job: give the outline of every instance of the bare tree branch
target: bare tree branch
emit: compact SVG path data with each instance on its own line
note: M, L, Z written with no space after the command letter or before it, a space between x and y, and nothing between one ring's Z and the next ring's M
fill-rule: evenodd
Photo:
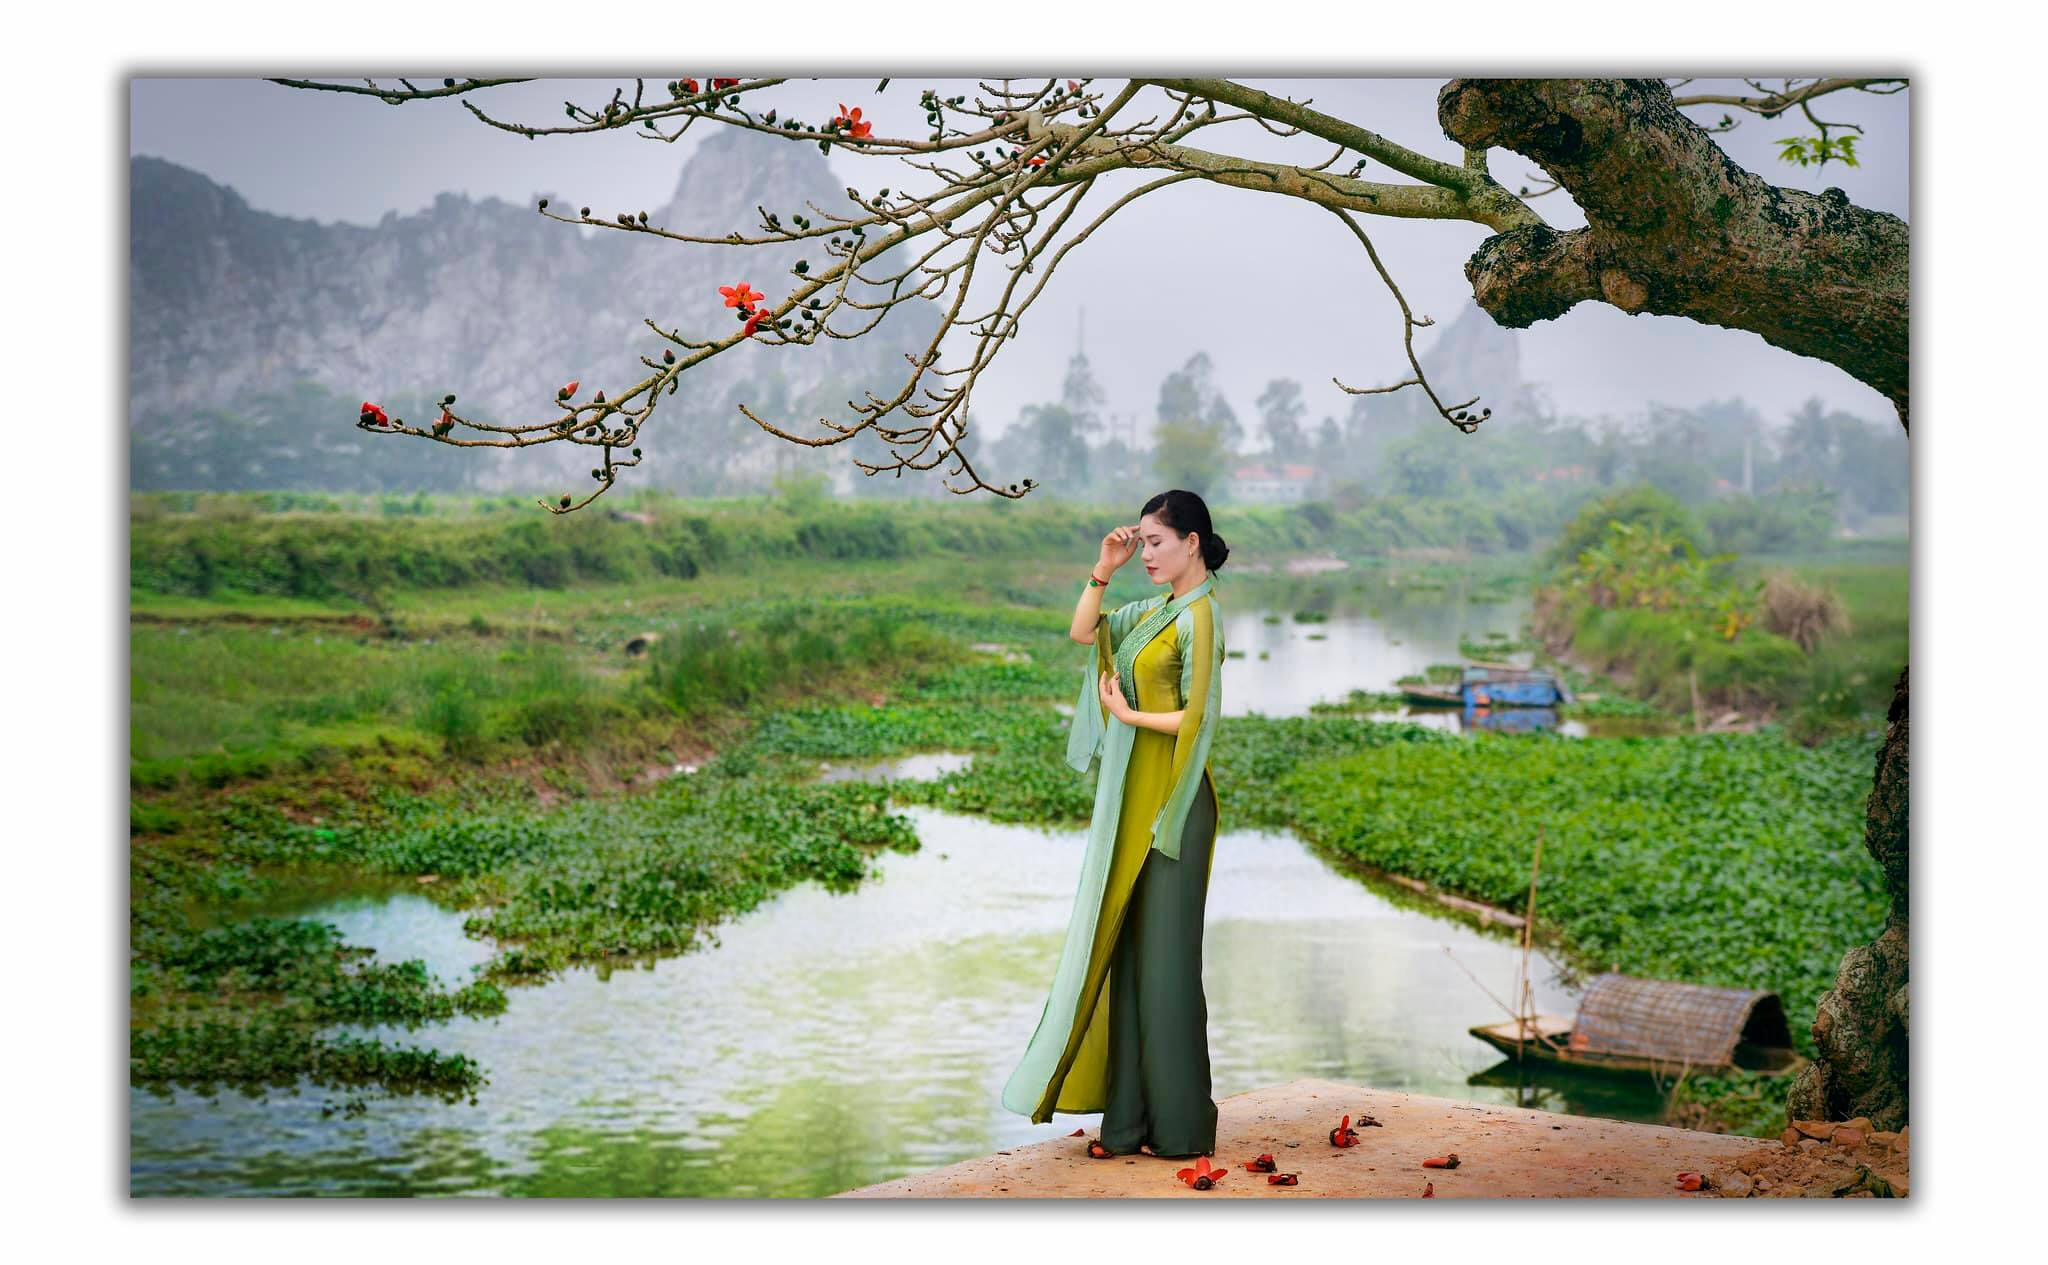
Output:
M1369 238L1348 213L1336 211L1336 215L1363 245L1375 269L1401 309L1404 325L1403 335L1404 349L1414 376L1388 386L1373 388L1354 388L1333 377L1333 383L1350 394L1377 394L1394 392L1408 386L1418 386L1428 398L1434 411L1466 434L1475 433L1480 423L1491 417L1491 407L1484 408L1476 416L1467 412L1479 397L1446 407L1428 381L1413 347L1413 333L1416 328L1433 325L1433 318L1414 316L1404 296L1384 265Z

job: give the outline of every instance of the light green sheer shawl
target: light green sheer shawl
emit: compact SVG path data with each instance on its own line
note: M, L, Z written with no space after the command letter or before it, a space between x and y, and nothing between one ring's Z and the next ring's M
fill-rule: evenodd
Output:
M1133 661L1158 632L1171 622L1181 663L1180 692L1185 712L1175 743L1170 788L1152 824L1152 848L1177 861L1183 828L1205 769L1222 708L1221 683L1225 652L1212 575L1178 599L1162 593L1099 615L1091 654L1083 671L1066 753L1067 763L1080 772L1097 771L1094 805L1073 908L1050 994L1036 1030L1001 1096L1005 1108L1044 1121L1046 1092L1076 1022L1118 832L1128 762L1136 729L1108 713L1099 696L1097 674L1117 671L1127 701L1136 706Z

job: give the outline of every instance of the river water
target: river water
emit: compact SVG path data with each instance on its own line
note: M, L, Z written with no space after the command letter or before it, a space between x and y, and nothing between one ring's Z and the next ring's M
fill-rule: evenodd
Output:
M509 989L505 1014L418 1029L341 1028L475 1057L490 1076L475 1105L371 1096L364 1116L322 1115L322 1105L348 1096L312 1087L267 1098L131 1091L131 1191L136 1194L820 1196L1098 1125L1099 1116L1061 1116L1037 1125L1000 1107L999 1092L1038 1019L1070 912L1085 834L1005 825L924 807L905 807L923 845L916 854L880 853L877 877L845 895L799 886L723 926L709 946L637 971L572 970L541 986ZM1521 963L1511 939L1389 895L1316 855L1290 833L1223 831L1207 909L1204 971L1215 1098L1308 1076L1473 1100L1654 1120L1660 1103L1648 1085L1518 1087L1498 1057L1465 1029L1507 1016L1487 994L1512 999ZM1293 714L1457 656L1457 636L1516 626L1520 610L1449 602L1378 615L1339 613L1323 624L1266 623L1263 611L1228 616L1225 643L1247 654L1226 664L1226 714ZM461 932L462 915L405 892L317 904L293 913L330 922L389 961L417 958L454 984L491 955ZM820 770L825 777L931 777L969 758L942 754ZM1528 967L1538 1008L1569 1014L1574 1000L1540 954Z

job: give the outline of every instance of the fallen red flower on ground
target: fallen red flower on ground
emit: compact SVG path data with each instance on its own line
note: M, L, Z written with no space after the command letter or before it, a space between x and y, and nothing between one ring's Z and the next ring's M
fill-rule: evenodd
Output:
M1198 1157L1196 1166L1179 1169L1176 1176L1185 1183L1197 1189L1207 1190L1228 1171L1228 1167L1217 1167L1211 1165L1207 1156Z

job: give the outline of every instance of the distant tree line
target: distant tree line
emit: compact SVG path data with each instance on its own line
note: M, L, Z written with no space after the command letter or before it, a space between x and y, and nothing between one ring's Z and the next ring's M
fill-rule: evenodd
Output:
M1559 416L1536 388L1524 388L1517 409L1474 438L1446 435L1419 411L1372 396L1356 397L1344 415L1310 421L1303 385L1290 377L1271 379L1256 399L1249 429L1216 383L1214 361L1200 350L1161 379L1152 415L1141 422L1113 416L1085 351L1074 352L1057 399L1027 405L992 443L973 427L966 443L985 445L993 467L1030 475L1048 498L1091 504L1121 504L1135 487L1189 486L1224 506L1234 501L1232 471L1247 463L1314 470L1313 499L1345 513L1379 497L1412 501L1520 498L1571 504L1599 491L1646 483L1696 508L1712 548L1746 553L1800 547L1875 515L1903 515L1908 507L1907 437L1889 421L1871 422L1810 399L1775 429L1739 396L1689 408L1655 405L1636 418ZM491 468L452 449L381 442L344 423L354 404L313 383L301 383L175 423L161 418L131 433L131 486L138 491L290 490L404 495L485 490ZM656 487L685 496L730 496L781 492L824 459L789 448L765 463L677 463L685 484L656 478ZM849 482L854 499L924 500L945 496L932 482L855 474ZM432 403L424 396L390 405L426 417ZM1557 516L1545 512L1528 521L1537 534ZM820 471L810 472L818 495L828 486Z
M1907 438L1889 418L1872 421L1808 400L1777 428L1738 395L1685 409L1657 403L1635 418L1560 416L1536 387L1525 387L1513 412L1498 416L1485 434L1461 441L1416 409L1375 396L1356 397L1342 418L1329 414L1310 424L1302 383L1285 377L1270 380L1255 401L1256 433L1250 433L1215 382L1213 361L1199 350L1161 381L1153 415L1142 429L1114 423L1084 351L1070 361L1059 399L1025 406L1011 426L987 447L995 467L1030 475L1050 498L1095 502L1125 500L1133 483L1189 487L1225 504L1232 500L1231 473L1243 463L1312 468L1316 498L1347 510L1372 497L1461 498L1523 489L1592 491L1645 483L1701 510L1715 536L1737 534L1745 519L1758 523L1750 535L1778 536L1907 512L1908 468ZM1765 547L1754 539L1733 543L1738 549Z

